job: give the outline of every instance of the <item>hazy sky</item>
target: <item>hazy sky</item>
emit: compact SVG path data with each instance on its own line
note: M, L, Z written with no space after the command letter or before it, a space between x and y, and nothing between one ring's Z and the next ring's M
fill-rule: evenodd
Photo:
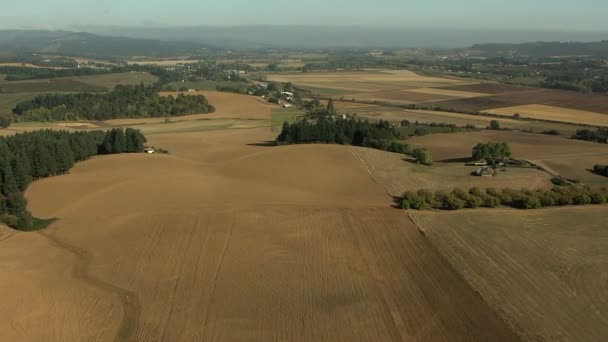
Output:
M84 25L153 26L203 26L270 25L325 25L391 27L430 27L539 29L556 30L587 30L608 31L608 0L584 0L570 1L548 0L353 0L307 0L301 1L277 0L55 0L1 0L0 29L18 28L66 29Z

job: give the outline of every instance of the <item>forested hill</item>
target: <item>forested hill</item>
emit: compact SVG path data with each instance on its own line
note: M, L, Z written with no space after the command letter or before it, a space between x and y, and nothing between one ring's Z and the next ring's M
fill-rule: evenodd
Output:
M558 56L581 56L608 57L608 39L600 42L536 42L517 44L481 44L475 45L470 49L474 53L484 55L488 57L505 56L547 57Z
M200 95L194 96L188 96L180 94L175 98L171 96L163 97L159 96L156 87L142 85L136 86L119 85L111 92L100 94L85 93L71 94L47 94L38 96L31 100L19 103L13 110L14 115L19 116L20 120L33 121L58 121L81 120L105 120L121 118L167 117L191 114L208 113L214 110L205 97Z
M45 130L19 134L7 137L0 137L0 223L4 223L16 229L27 230L35 228L35 220L27 210L27 202L23 195L24 191L33 180L67 173L73 167L75 163L99 154L133 153L142 152L146 139L138 130L127 128L126 130L120 129L113 129L106 132L99 131L70 133L63 131Z

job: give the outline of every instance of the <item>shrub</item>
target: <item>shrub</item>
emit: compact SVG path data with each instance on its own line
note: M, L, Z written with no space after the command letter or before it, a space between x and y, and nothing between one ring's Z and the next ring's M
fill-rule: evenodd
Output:
M496 197L500 197L500 192L494 188L487 188L486 190L486 194Z
M500 123L496 120L492 120L490 123L490 124L489 128L493 130L499 130L500 128Z
M465 204L467 208L476 208L480 207L483 203L483 199L480 197L472 195L471 195L465 200Z
M478 187L474 187L469 190L469 194L473 196L482 197L484 194L482 190Z
M415 149L413 152L413 157L415 158L416 162L420 164L429 166L433 164L431 153L426 149Z
M430 205L432 205L434 201L435 196L433 193L433 192L426 190L422 189L417 191L417 195L422 198L423 198L426 203Z
M408 209L421 210L425 208L426 204L424 197L420 196L416 193L411 192L407 192L402 196L401 207L403 209Z
M557 202L557 198L556 193L555 193L551 191L545 191L547 192L543 192L539 193L538 197L540 201L542 206L546 207L555 206Z
M454 188L451 194L456 197L463 200L467 200L470 197L468 193L467 193L463 190L459 188Z
M494 208L500 206L501 202L499 198L495 196L489 195L485 195L483 198L483 206L489 208Z
M549 135L560 135L560 132L554 129L550 130L547 130L542 132L542 134Z
M575 205L586 205L591 204L591 197L586 194L582 193L579 193L572 198L572 203Z
M448 210L458 210L464 208L465 204L465 202L461 199L453 195L448 195L443 198L442 207Z
M602 192L598 191L595 191L590 194L591 203L594 204L604 204L608 200L604 194Z
M19 219L17 216L9 214L2 214L4 215L0 215L0 222L3 223L8 226L16 229L17 227L18 229Z
M551 182L555 185L560 186L564 186L568 185L567 181L560 177L555 177L551 179Z
M541 202L536 196L527 194L521 194L512 199L513 200L512 204L515 208L524 209L536 209L542 207Z

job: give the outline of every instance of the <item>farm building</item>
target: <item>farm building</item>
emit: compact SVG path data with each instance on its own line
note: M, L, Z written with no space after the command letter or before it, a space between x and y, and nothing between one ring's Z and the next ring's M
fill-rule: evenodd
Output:
M150 154L154 154L155 153L155 149L153 148L145 148L144 151L144 153Z
M475 174L476 176L485 177L491 177L495 175L495 171L494 169L490 167L484 166L476 171Z
M291 108L294 106L291 104L287 103L283 105L283 108Z

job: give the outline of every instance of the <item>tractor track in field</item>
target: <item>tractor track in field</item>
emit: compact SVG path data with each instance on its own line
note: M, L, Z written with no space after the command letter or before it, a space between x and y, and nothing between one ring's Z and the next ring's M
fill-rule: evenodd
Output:
M134 340L135 329L139 321L141 310L139 299L135 293L126 289L114 285L92 276L88 272L88 270L93 258L90 252L81 248L71 245L50 234L40 231L36 233L44 237L54 246L70 253L76 256L78 260L73 269L72 274L74 278L83 280L90 285L103 291L117 296L123 308L123 316L119 327L114 339L116 341L130 341Z

